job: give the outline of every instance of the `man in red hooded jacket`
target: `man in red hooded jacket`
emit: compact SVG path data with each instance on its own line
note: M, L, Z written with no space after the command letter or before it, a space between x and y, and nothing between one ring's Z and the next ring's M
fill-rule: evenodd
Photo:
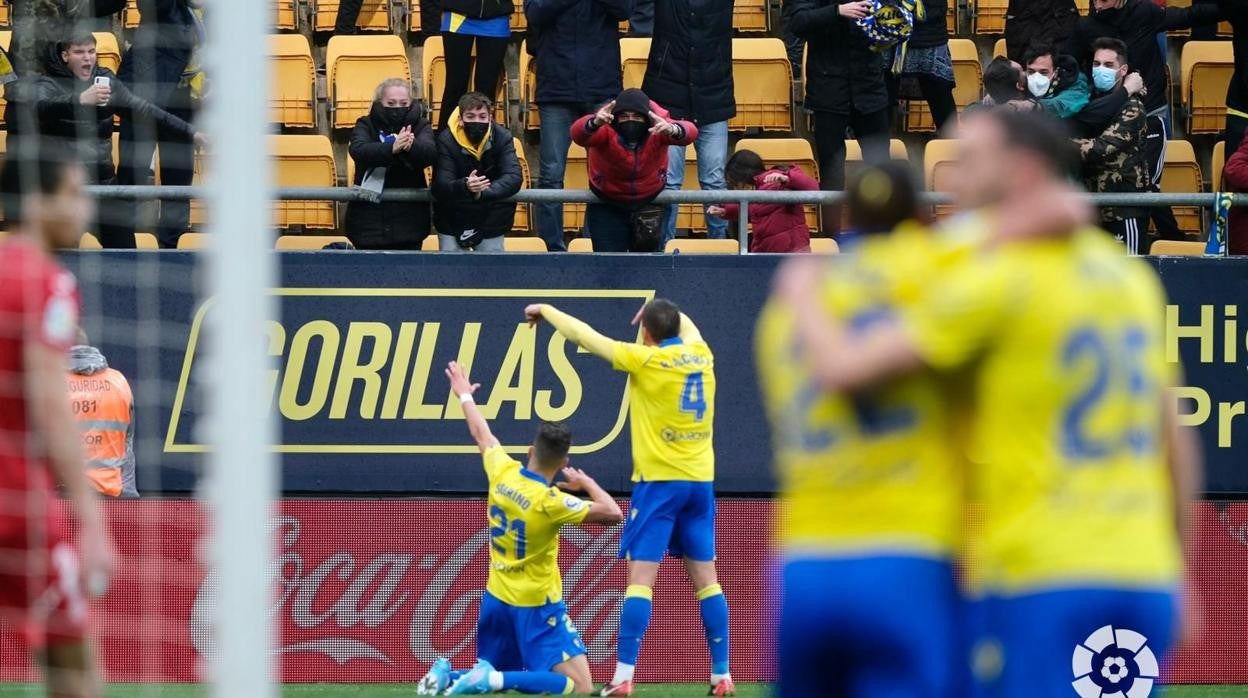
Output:
M573 141L587 149L590 188L604 203L589 204L585 222L596 252L654 251L645 244L635 244L634 214L654 200L665 187L669 145L689 145L697 138L697 128L690 121L668 120L668 112L652 101L639 89L627 89L595 113L578 119L570 128Z

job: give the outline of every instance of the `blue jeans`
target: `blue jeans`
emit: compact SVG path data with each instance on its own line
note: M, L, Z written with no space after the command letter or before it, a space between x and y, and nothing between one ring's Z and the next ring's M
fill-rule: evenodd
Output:
M568 152L571 142L570 127L575 120L586 113L574 105L564 104L539 105L540 125L540 167L537 189L563 189ZM537 231L550 251L566 251L564 236L563 203L540 203L536 205Z
M726 121L699 126L699 134L693 145L697 153L698 176L701 190L725 190L724 168L728 155L728 125ZM673 146L669 148L669 160L666 178L666 190L680 190L683 185L685 166L685 147ZM727 220L707 216L708 237L715 239L727 238ZM664 230L663 244L675 238L675 225L677 214L677 206L670 206Z

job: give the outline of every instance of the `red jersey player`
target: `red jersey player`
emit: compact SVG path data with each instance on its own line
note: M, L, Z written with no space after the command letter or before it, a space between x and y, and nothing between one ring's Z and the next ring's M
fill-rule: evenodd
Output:
M76 336L79 302L75 279L52 258L51 250L75 245L91 213L91 204L84 191L85 169L66 153L54 153L47 145L21 159L11 146L0 182L10 234L0 244L0 619L16 628L43 665L50 696L99 696L102 690L87 626L87 592L103 593L116 556L99 504L84 478L80 436L65 399L65 352ZM77 550L70 544L68 518L54 487L60 481L79 524Z

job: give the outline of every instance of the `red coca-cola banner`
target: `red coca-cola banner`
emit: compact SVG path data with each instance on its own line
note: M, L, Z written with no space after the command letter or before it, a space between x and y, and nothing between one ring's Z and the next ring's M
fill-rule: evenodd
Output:
M481 500L287 500L273 524L279 555L274 574L277 593L273 613L280 629L281 678L288 682L415 682L435 656L448 656L456 666L468 666L474 659L474 625L488 558L484 505ZM197 504L187 501L110 502L109 514L125 560L120 576L97 608L96 617L108 679L115 681L198 681L213 642L209 620L213 583L199 559L205 518ZM1248 504L1205 505L1200 506L1198 544L1192 577L1203 598L1204 620L1196 641L1173 657L1165 676L1172 682L1248 683L1248 526ZM732 669L739 681L767 680L771 675L769 560L767 546L773 504L766 500L725 500L720 503L718 538L721 580L732 610ZM615 558L620 528L565 529L561 561L570 612L586 643L596 679L610 675L620 602L626 582L624 564ZM678 563L665 564L656 589L654 616L639 664L639 679L647 681L701 681L710 672L696 603ZM36 676L23 649L7 628L0 630L0 681L29 680Z

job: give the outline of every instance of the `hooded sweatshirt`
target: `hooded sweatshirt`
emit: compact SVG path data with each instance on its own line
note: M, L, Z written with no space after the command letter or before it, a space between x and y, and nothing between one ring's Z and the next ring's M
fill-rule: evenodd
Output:
M105 358L97 348L78 344L69 350L69 390L72 400L82 406L73 412L83 431L88 450L87 475L97 489L106 494L126 498L139 497L135 482L133 399L128 383L121 373L109 367ZM125 411L124 454L105 454L105 447L97 447L92 441L100 438L99 433L118 425L105 424L99 417L100 403L112 403L121 399L122 405L110 405ZM99 470L119 468L121 472L121 491L109 491L108 479L99 476Z

